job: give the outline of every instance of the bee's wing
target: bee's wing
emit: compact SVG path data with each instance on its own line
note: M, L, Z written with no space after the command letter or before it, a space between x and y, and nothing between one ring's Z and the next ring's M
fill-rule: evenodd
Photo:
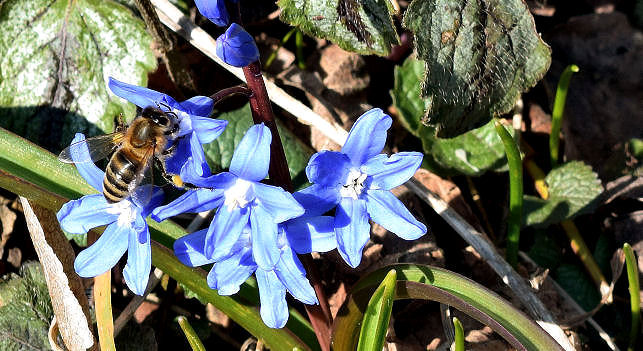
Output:
M134 182L130 183L130 195L134 203L141 207L145 207L150 201L152 197L154 184L153 171L153 164L155 149L152 147L147 150L144 159L146 161L144 165L141 165L142 169L141 173L137 175L137 178Z
M63 162L68 163L74 163L95 162L109 156L122 141L125 135L123 132L116 132L114 133L93 137L73 143L59 154L58 159ZM88 151L83 149L84 147L88 147Z

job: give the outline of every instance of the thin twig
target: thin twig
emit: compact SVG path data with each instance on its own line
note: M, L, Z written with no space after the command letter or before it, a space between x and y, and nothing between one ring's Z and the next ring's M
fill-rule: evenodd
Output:
M138 307L144 302L146 297L159 283L163 273L159 268L155 268L153 272L150 276L146 290L144 296L138 296L137 294L123 310L117 318L114 323L114 337L116 337L121 331L133 316Z

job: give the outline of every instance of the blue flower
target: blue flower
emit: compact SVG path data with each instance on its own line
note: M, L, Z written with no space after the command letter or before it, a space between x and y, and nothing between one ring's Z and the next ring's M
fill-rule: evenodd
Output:
M275 266L270 269L261 269L253 257L258 244L253 240L253 230L247 224L231 247L229 256L220 260L208 259L204 253L204 249L207 233L206 229L187 235L174 242L175 254L181 262L188 266L193 267L214 263L207 277L208 285L213 289L217 289L219 295L232 295L239 291L240 285L255 272L260 294L260 314L265 324L272 328L280 328L285 325L289 315L285 295L287 291L298 300L307 304L317 304L318 300L312 287L306 277L306 272L296 255L313 251L328 251L334 248L335 243L332 217L317 217L313 218L298 218L279 225L277 240L280 253Z
M216 43L216 54L227 64L237 67L244 67L258 60L259 58L259 51L253 38L242 27L235 23L232 23L225 33L218 37Z
M210 175L210 170L205 158L202 144L210 143L222 133L228 122L224 120L213 119L208 117L212 111L214 104L211 98L203 96L197 96L182 102L178 102L168 95L146 88L128 84L109 77L109 87L114 94L142 108L161 106L164 110L166 106L177 116L179 120L179 131L175 136L177 140L176 149L172 156L165 160L166 170L173 174L180 174L181 169L188 161L194 163L190 166L201 175Z
M151 256L150 235L145 219L152 209L161 203L163 196L163 192L157 189L148 204L137 204L128 198L116 203L107 203L102 193L83 196L77 200L73 200L64 204L57 214L61 227L66 231L72 234L84 234L91 229L103 225L108 225L106 229L95 243L79 253L74 262L75 271L82 277L94 277L107 271L115 265L126 251L128 252L127 264L123 272L125 280L129 288L137 295L143 295L146 288L151 267ZM102 191L102 184L105 173L90 162L81 162L76 164L79 172L84 179L98 191ZM72 159L77 160L89 159L89 151L85 143L79 143L77 147L72 147ZM84 135L79 133L74 138L72 145L85 139Z
M225 4L225 0L195 0L195 3L199 11L203 16L207 18L215 24L222 27L228 25L229 21L229 15L226 8ZM231 0L233 2L237 4L238 0Z
M324 151L314 154L309 161L306 171L309 181L314 184L293 195L306 209L308 215L318 215L330 210L336 206L335 223L337 246L339 253L350 266L357 267L361 261L362 251L370 236L369 218L405 240L414 240L426 233L427 229L425 225L416 220L406 208L390 191L408 180L420 166L423 155L417 152L400 152L389 157L381 152L385 144L387 132L393 120L379 109L373 109L361 115L350 131L346 142L340 152Z
M305 212L291 194L281 188L260 183L268 174L270 153L271 133L268 127L262 124L251 127L238 145L232 157L229 171L207 177L200 178L186 174L187 181L201 188L188 191L174 201L153 211L152 216L155 220L160 221L183 212L197 212L218 208L204 239L204 253L206 258L219 261L232 256L231 250L238 241L244 228L249 222L252 235L253 257L258 266L265 270L273 269L281 256L277 238L278 236L277 224L299 216Z

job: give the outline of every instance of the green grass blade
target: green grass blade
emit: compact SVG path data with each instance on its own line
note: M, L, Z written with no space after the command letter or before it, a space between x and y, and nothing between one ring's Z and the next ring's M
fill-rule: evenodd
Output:
M357 326L362 319L366 304L372 292L391 269L395 269L397 273L396 299L423 299L435 301L449 305L462 311L490 327L516 348L530 350L563 350L558 343L533 321L501 297L477 283L450 271L434 267L412 264L399 264L382 268L367 275L354 286L350 297L340 310L333 326L333 345L336 350L354 350L357 344Z
M512 267L516 268L517 264L517 257L522 219L523 195L523 181L522 160L517 146L515 141L499 120L495 119L494 122L495 128L503 143L508 160L510 184L509 215L507 227L507 244L506 257L508 262Z
M567 93L572 73L579 71L579 67L573 64L566 67L561 76L558 83L554 103L552 114L552 123L549 141L550 153L550 161L552 170L558 165L559 153L559 139Z
M628 351L634 351L638 335L641 333L640 326L640 295L639 274L635 257L631 246L626 242L623 247L623 250L625 254L626 265L629 287L631 310L631 328L628 349Z
M396 283L396 270L390 270L384 278L382 282L375 291L370 299L363 318L357 350L362 351L380 350L383 348L386 335L392 310L395 293Z
M453 318L453 323L455 331L455 351L465 351L464 344L464 332L463 327L461 323L458 318L454 317Z
M205 347L192 327L189 323L186 317L182 316L178 316L177 320L189 343L193 351L206 351Z

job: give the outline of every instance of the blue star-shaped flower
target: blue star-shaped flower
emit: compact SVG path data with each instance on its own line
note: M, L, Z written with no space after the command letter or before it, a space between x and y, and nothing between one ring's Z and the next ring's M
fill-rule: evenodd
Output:
M73 200L64 204L57 214L61 227L66 231L72 234L84 234L91 229L103 225L108 225L106 229L95 243L81 252L76 258L74 264L75 271L82 277L94 277L103 273L112 268L126 251L128 252L127 264L123 272L125 280L129 288L137 295L143 295L147 284L151 267L151 256L150 235L145 219L154 207L160 205L163 197L162 190L154 191L149 203L144 205L137 204L128 198L116 203L107 203L102 193L83 196L77 200ZM76 164L80 174L90 185L98 191L102 191L103 178L106 174L91 162L81 162ZM71 155L74 160L83 160L90 159L89 151L85 143L74 144L85 139L84 135L79 133L74 138Z
M298 218L278 225L277 241L280 254L275 266L270 269L259 268L252 253L257 247L253 237L253 230L247 224L231 247L228 256L220 260L208 259L204 252L207 229L202 230L178 239L174 244L175 254L181 262L191 267L214 263L207 277L208 285L213 289L217 289L220 295L232 295L239 291L239 287L252 273L256 273L260 296L260 314L265 324L272 328L282 328L286 323L289 315L285 295L287 291L297 299L306 304L317 304L318 300L312 287L306 277L306 272L298 258L296 253L308 253L312 251L328 251L334 248L335 243L332 217L316 217L312 218Z
M212 111L214 104L211 98L203 96L197 96L182 102L178 102L168 95L146 88L128 84L110 77L109 87L114 94L142 108L160 106L164 111L166 106L177 116L179 120L179 130L176 136L178 140L174 154L165 161L167 172L174 174L180 174L181 169L188 161L194 164L190 166L201 175L205 176L210 175L210 169L206 161L202 145L211 142L223 132L228 122L224 120L214 119L208 117Z
M231 250L238 241L244 227L250 223L253 250L252 255L258 266L265 270L272 270L280 259L280 252L277 237L277 224L299 216L305 212L291 194L278 187L267 185L259 182L268 175L270 153L271 133L268 127L262 124L252 126L235 149L228 172L200 178L185 172L181 174L187 181L201 188L189 191L169 204L153 210L152 216L155 220L160 221L183 212L197 212L218 208L214 218L206 234L204 252L206 258L219 261L231 256Z
M381 152L385 144L387 131L393 120L379 109L372 109L364 114L357 120L349 133L347 140L340 152L324 151L314 154L309 161L306 171L309 181L314 184L293 195L303 205L309 215L320 215L336 206L335 227L338 251L350 266L357 267L361 261L362 251L370 236L369 218L407 241L416 239L426 233L427 229L425 225L416 220L406 208L390 191L408 180L420 166L423 155L417 152L400 152L389 157Z
M260 56L259 51L254 40L251 35L244 30L241 26L233 22L224 33L217 38L216 45L216 54L227 64L237 67L244 67L258 60Z

